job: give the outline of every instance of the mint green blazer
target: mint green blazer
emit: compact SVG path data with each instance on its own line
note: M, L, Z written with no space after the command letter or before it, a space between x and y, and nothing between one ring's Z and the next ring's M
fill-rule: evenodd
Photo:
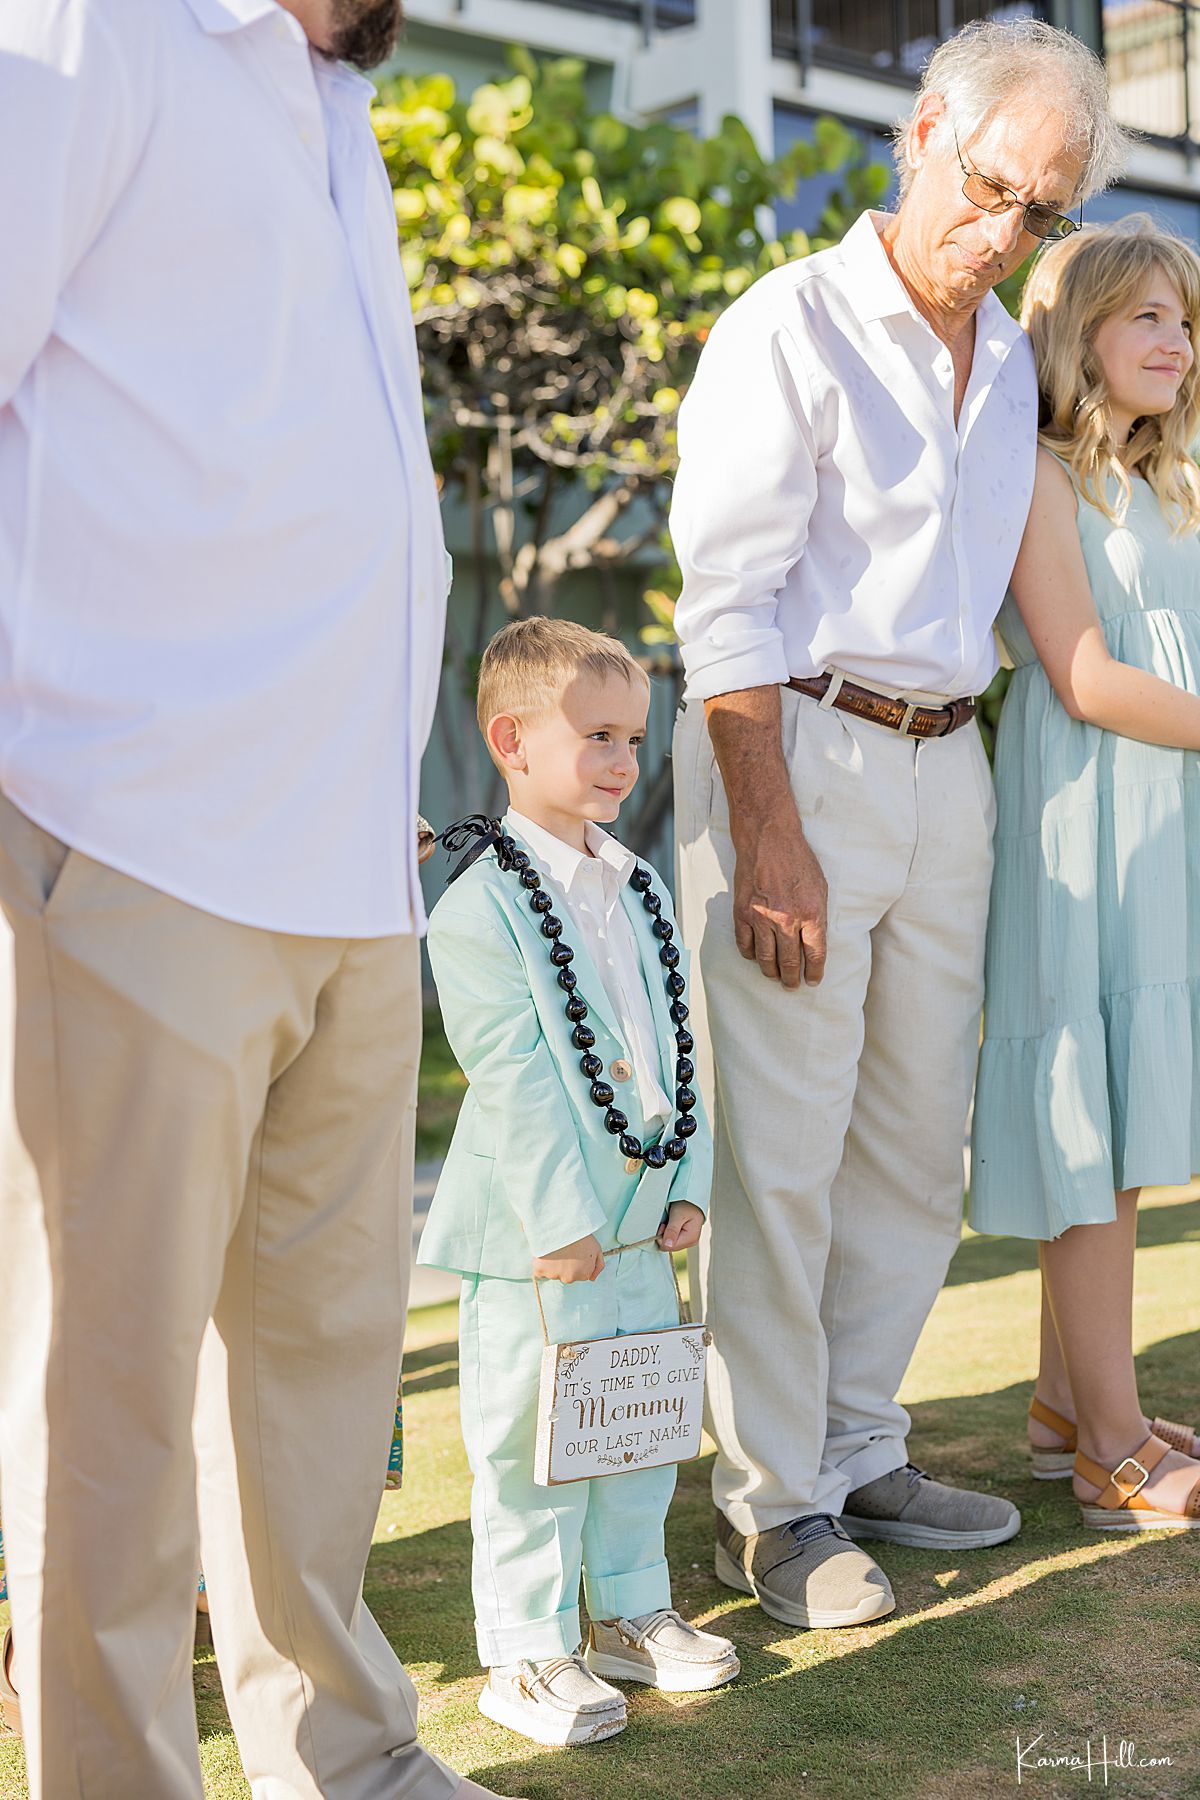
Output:
M712 1156L709 1127L699 1102L695 1110L698 1125L682 1161L631 1174L582 1073L547 941L515 875L500 870L491 848L448 888L431 913L428 947L447 1037L469 1085L422 1237L418 1262L468 1274L528 1279L532 1259L594 1233L604 1249L654 1236L669 1203L685 1199L707 1212ZM629 1059L597 969L579 937L565 920L563 938L575 950L574 964L599 1056L632 1132L646 1141L634 1081L614 1082L608 1072L614 1061ZM677 1051L658 939L638 894L627 885L620 896L634 928L657 1029L661 1086L673 1097ZM665 917L675 923L667 885L650 869ZM687 977L687 958L676 927L681 972Z

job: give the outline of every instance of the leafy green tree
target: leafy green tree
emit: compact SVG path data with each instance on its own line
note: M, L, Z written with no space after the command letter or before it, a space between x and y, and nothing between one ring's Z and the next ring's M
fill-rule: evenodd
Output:
M457 679L444 685L441 724L449 743L461 745L478 662L493 614L495 567L499 567L499 597L510 616L555 612L562 578L588 570L613 597L623 571L646 575L655 621L647 629L650 650L670 637L670 565L664 526L676 453L676 413L711 323L760 273L831 241L887 188L887 171L862 164L859 142L837 120L820 119L812 136L775 163L762 157L745 125L730 116L708 140L666 120L635 124L589 109L580 61L539 62L515 50L512 76L460 98L449 76L401 78L383 90L373 116L392 183L403 257L423 359L429 435L436 468L449 493L467 507L476 591L455 590L447 652ZM768 210L806 177L830 173L839 183L815 235L771 236ZM646 795L645 830L668 804L666 781Z

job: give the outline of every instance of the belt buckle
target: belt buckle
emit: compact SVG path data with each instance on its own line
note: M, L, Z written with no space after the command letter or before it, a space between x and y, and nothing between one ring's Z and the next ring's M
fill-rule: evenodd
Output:
M1149 1478L1149 1471L1133 1456L1126 1458L1110 1476L1111 1482L1124 1499L1131 1499L1143 1488ZM1131 1485L1121 1480L1122 1472L1128 1468L1136 1471L1138 1479Z
M912 735L910 728L913 719L918 709L917 703L905 703L905 711L901 722L897 729L900 737L907 737Z

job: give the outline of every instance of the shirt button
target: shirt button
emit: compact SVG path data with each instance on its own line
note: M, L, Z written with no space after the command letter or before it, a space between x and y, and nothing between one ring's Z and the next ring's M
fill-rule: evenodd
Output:
M638 1171L642 1166L641 1159L637 1158L627 1158L625 1162L625 1170L627 1174L632 1174Z
M615 1081L624 1082L630 1079L633 1073L631 1064L623 1059L617 1059L610 1065L610 1074Z

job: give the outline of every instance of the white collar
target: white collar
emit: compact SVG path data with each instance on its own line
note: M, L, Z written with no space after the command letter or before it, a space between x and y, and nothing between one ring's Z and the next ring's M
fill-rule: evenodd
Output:
M881 231L892 215L882 212L877 214L868 209L861 214L842 239L843 261L853 276L853 305L857 316L865 322L892 316L917 313L914 303L893 267L881 240Z
M308 39L297 18L277 0L185 0L201 29L211 35L224 35L246 28L275 15L298 40L308 46ZM318 53L313 58L317 78L330 86L336 92L339 88L349 94L373 96L376 91L374 83L360 71Z
M590 821L585 824L585 842L588 852L581 852L510 807L503 823L522 837L542 862L553 879L568 893L584 870L598 862L615 876L618 889L627 882L637 863L637 857L609 834Z
M892 214L865 210L842 238L844 261L854 277L854 310L864 322L900 315L910 315L931 331L892 265L880 235ZM988 341L1000 353L1005 351L1022 338L1021 327L990 289L982 298L976 314L977 341Z
M209 34L223 34L243 28L273 14L282 14L298 31L303 32L294 16L274 0L186 0L202 29Z

